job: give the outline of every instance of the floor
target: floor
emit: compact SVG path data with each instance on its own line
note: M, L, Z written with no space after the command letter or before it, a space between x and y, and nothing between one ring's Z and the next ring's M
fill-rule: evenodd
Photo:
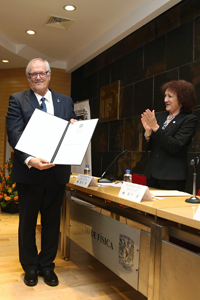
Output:
M0 300L32 300L30 299L45 300L63 299L72 300L82 300L86 299L105 300L111 299L112 300L144 300L148 299L135 290L106 267L72 241L71 248L71 253L70 260L66 261L62 259L59 250L55 262L56 266L55 271L59 279L59 285L55 287L51 287L45 284L42 277L39 277L38 284L33 287L26 286L23 281L24 273L18 259L18 240L17 236L18 226L18 214L9 214L0 212ZM40 249L40 226L38 225L36 236L38 247Z

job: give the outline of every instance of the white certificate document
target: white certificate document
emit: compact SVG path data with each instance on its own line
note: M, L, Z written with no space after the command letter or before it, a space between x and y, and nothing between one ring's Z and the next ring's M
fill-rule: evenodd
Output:
M98 121L98 119L85 120L74 122L74 124L60 118L37 109L36 108L33 114L21 136L15 148L32 156L42 158L55 164L72 165L81 165L96 126Z

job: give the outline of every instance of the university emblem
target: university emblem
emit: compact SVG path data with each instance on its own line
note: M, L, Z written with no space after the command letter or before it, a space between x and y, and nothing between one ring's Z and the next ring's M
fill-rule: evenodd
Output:
M119 237L119 262L122 267L126 270L130 272L134 271L133 270L134 262L134 241L127 236L122 234L120 234Z

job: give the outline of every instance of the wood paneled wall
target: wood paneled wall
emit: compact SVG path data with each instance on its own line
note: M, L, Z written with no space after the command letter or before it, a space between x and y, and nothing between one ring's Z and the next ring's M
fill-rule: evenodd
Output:
M9 96L14 93L29 89L29 85L25 73L25 68L21 68L19 69L8 69L4 70L4 69L0 70L0 104L1 102L0 109L0 167L3 167L5 160L5 139L6 135L5 118L7 113L7 109L9 100ZM49 86L53 91L65 94L69 96L71 95L71 75L64 70L55 68L51 68L52 74L50 84Z

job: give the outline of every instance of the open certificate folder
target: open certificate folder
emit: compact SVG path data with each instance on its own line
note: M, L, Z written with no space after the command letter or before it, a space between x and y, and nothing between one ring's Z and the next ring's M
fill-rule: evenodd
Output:
M99 119L84 120L75 122L72 124L65 120L42 111L36 108L33 114L21 136L15 148L32 156L42 158L54 164L73 165L81 165L96 126Z

